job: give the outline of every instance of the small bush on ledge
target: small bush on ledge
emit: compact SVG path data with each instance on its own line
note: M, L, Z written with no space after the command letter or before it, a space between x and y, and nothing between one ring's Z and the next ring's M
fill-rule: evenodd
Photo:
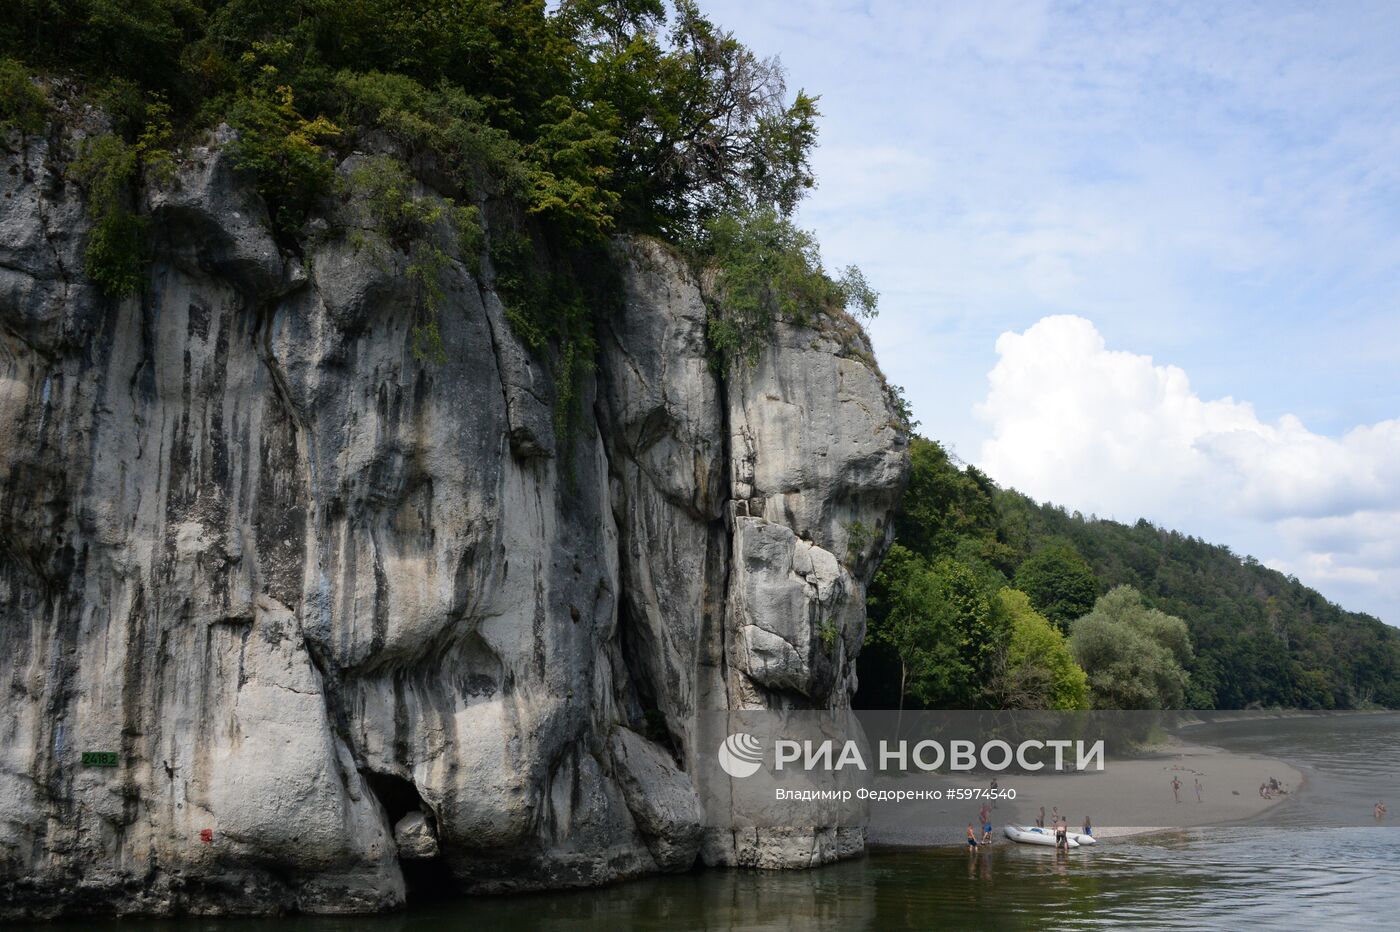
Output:
M46 94L31 80L28 69L13 59L0 59L0 134L15 130L28 136L39 133L43 130L48 105Z
M772 209L759 209L751 212L722 212L707 224L698 251L716 270L715 295L708 327L709 338L722 366L738 361L753 364L770 339L774 324L781 321L802 325L808 323L815 312L843 310L868 319L877 314L878 296L856 266L850 266L836 279L825 271L815 238Z

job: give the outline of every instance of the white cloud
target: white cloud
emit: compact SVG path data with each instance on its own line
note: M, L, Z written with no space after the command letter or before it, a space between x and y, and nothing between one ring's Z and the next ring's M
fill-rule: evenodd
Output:
M1034 0L953 4L898 0L811 0L796 17L788 0L706 0L704 9L760 52L778 54L790 70L790 85L821 95L819 186L802 209L801 222L816 229L831 264L859 263L883 295L881 316L870 329L890 378L903 385L926 431L970 453L983 437L969 411L992 360L992 337L1057 312L1085 313L1117 337L1187 365L1201 392L1249 397L1271 423L1288 410L1335 436L1346 425L1395 416L1399 399L1391 374L1400 362L1400 159L1400 6L1381 0L1360 0L1337 10L1295 0L1171 6L1114 2L1058 4Z
M988 428L979 463L990 475L1037 498L1128 521L1142 516L1237 547L1248 542L1268 562L1328 591L1329 584L1364 593L1364 607L1396 619L1394 579L1400 578L1400 419L1361 426L1335 438L1312 432L1292 414L1266 423L1246 401L1201 399L1180 367L1156 363L1150 356L1109 349L1095 325L1080 316L1046 316L1022 333L1006 332L995 343L999 360L989 374L989 392L975 412Z
M791 0L705 0L705 10L762 54L780 54L795 87L820 95L819 183L798 218L816 231L831 265L859 264L882 294L882 312L869 328L884 369L906 391L923 431L974 460L984 440L1035 494L1131 520L1141 515L1275 561L1341 602L1400 622L1399 578L1396 422L1400 398L1400 140L1400 6L1390 0L1364 0L1329 6L1297 0L1250 0L1195 5L1018 0L953 4L908 0L810 0L796 16ZM1085 400L1064 387L1054 421L995 404L999 392L1051 404L1050 371L1020 379L993 355L994 337L1057 313L1084 314L1120 344L1168 358L1182 370L1088 349L1095 392ZM1005 374L980 422L971 413L993 365Z

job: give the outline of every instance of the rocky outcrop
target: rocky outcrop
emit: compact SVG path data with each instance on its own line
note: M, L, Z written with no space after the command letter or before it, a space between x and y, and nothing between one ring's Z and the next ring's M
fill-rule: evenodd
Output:
M420 810L410 812L402 817L394 827L394 837L399 857L404 860L425 860L437 858L440 854L435 829L429 821L427 814Z
M811 326L781 325L757 363L720 377L707 354L703 292L686 267L653 241L618 241L621 299L600 321L596 375L583 387L585 422L562 444L553 432L549 370L512 333L486 263L455 254L441 274L440 360L419 358L405 255L339 216L314 221L302 256L278 249L262 206L225 157L226 132L183 157L174 181L141 193L156 247L143 293L117 302L104 298L81 273L88 232L81 193L64 175L75 138L57 131L45 138L12 139L0 180L0 614L0 910L6 913L360 911L398 906L428 862L466 891L588 885L706 862L800 867L859 852L860 834L828 825L743 835L704 828L695 789L695 715L712 709L839 708L849 703L864 625L864 587L883 548L906 468L903 434L863 337L848 323L817 313Z

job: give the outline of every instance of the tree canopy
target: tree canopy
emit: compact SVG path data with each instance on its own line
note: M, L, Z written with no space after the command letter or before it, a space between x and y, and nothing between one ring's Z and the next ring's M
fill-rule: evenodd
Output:
M968 567L947 558L934 564L897 543L887 556L874 582L872 599L880 606L881 623L872 629L872 638L891 648L899 666L901 689L926 707L977 708L1010 636L1010 618L995 610L982 585Z
M1183 707L1187 692L1187 669L1193 654L1185 621L1148 606L1131 586L1118 586L1099 599L1091 612L1073 622L1069 646L1075 659L1087 674L1096 709L1171 709Z
M896 520L896 541L872 585L869 606L870 645L862 656L862 704L870 708L911 702L928 708L1083 708L1083 674L1074 664L1059 633L1033 608L1026 594L1010 589L1004 571L1011 553L996 537L996 510L991 499L992 483L974 469L960 470L937 443L915 437L911 445L911 481Z
M518 164L529 209L567 219L583 216L593 232L617 228L659 233L675 239L698 236L708 221L721 213L769 208L785 218L815 182L809 158L816 139L817 98L800 90L789 94L782 64L759 56L704 15L693 0L566 0L552 12L539 0L75 0L15 0L0 23L0 54L35 68L80 75L102 89L103 103L139 129L150 101L166 102L177 126L206 127L271 96L303 117L352 130L373 128L382 121L354 90L369 77L394 84L393 129L403 130L405 114L423 123L413 135L429 140L446 100L452 119L469 121L509 142L496 150ZM247 119L246 129L271 129Z
M1088 678L1073 656L1063 634L1032 606L1027 593L1004 587L995 596L994 608L1010 620L1010 635L1003 666L994 679L990 697L999 708L1073 710L1089 708Z
M940 444L915 436L910 445L911 470L909 484L895 519L897 539L916 551L932 556L949 556L956 552L963 541L994 538L996 527L996 511L990 495L990 482L973 468L960 469L953 465L948 454Z
M793 226L791 214L815 181L810 163L819 115L816 96L789 89L781 62L757 54L703 14L693 0L192 0L14 0L0 23L0 129L40 132L50 109L43 88L80 96L111 118L112 132L86 140L69 176L83 192L93 229L86 251L86 273L113 299L146 287L149 251L138 186L172 169L174 152L225 122L237 131L233 158L264 199L280 247L301 253L311 216L336 201L367 193L381 240L404 254L415 290L413 353L424 362L443 354L435 313L454 240L468 265L491 276L514 332L553 371L556 434L576 423L596 353L595 322L617 296L606 239L616 232L657 235L716 272L709 333L716 364L753 359L778 320L806 323L817 313L873 315L878 296L855 267L828 275L811 235ZM381 171L337 176L342 157L358 151L374 155ZM439 237L433 224L399 222L405 215L433 211L454 234ZM414 193L413 181L423 181L438 199L435 207ZM33 84L32 73L66 81Z
M1068 631L1069 623L1091 610L1099 594L1099 583L1092 569L1068 541L1051 540L1038 547L1015 571L1016 587L1027 593L1034 607L1062 631Z

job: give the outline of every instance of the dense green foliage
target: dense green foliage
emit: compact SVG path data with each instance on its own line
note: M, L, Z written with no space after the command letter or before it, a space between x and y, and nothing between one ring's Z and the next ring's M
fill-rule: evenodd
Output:
M393 112L383 123L417 137L462 136L465 122L513 166L529 209L593 234L618 226L681 238L697 234L711 218L740 207L789 214L813 180L808 159L815 138L816 100L800 91L789 100L782 70L709 21L690 0L676 0L669 12L662 0L569 0L550 13L542 0L147 0L119 4L110 0L17 0L0 26L0 51L36 68L75 72L128 93L168 99L182 125L198 128L229 117L255 138L248 157L259 160L259 176L300 197L314 195L313 146L343 120L350 130L375 126L378 115L364 112L364 81L382 81Z
M1051 540L1040 546L1017 567L1014 579L1016 587L1028 595L1033 606L1062 631L1067 631L1071 622L1089 612L1098 597L1098 580L1089 565L1070 544L1062 540Z
M85 250L85 263L88 274L103 292L113 297L121 297L139 290L144 277L147 219L136 212L132 200L132 184L142 173L158 181L167 179L174 165L169 147L172 133L167 105L156 100L146 108L146 123L135 141L130 143L113 132L84 139L77 157L69 168L69 174L85 191L87 212L94 226Z
M713 257L719 272L717 286L719 300L709 322L708 333L712 345L723 361L738 359L753 363L776 320L804 323L812 312L848 308L867 318L876 314L878 297L855 266L847 268L838 280L825 273L815 239L770 208L747 212L721 214L710 220L703 231L706 256Z
M775 321L845 307L873 314L876 295L856 269L828 277L810 237L788 219L813 180L809 159L816 137L817 99L800 91L789 95L781 65L758 56L703 15L691 0L366 0L14 0L0 24L0 124L32 131L43 124L44 93L28 80L31 71L69 77L113 118L112 140L94 146L74 176L102 201L91 209L97 229L88 251L88 273L112 296L128 295L143 283L144 230L131 192L154 165L141 141L155 107L178 140L191 141L222 121L236 128L235 163L257 185L283 249L300 252L307 220L338 190L334 165L356 149L394 158L407 178L428 181L446 203L439 225L454 226L469 265L494 276L512 327L553 369L561 428L579 411L581 382L593 368L595 319L609 308L608 235L620 231L660 235L718 269L713 336L717 361L750 358ZM404 185L377 191L385 239L406 255L420 298L412 339L420 360L441 355L433 304L448 257L439 233L405 233L396 210L381 197Z
M1186 624L1180 619L1145 605L1139 593L1128 585L1118 586L1097 600L1093 610L1073 622L1069 650L1087 673L1096 707L1111 709L1174 709L1184 707L1188 679L1186 668L1194 657Z
M808 158L816 137L816 99L800 91L788 102L784 74L777 61L763 60L704 17L693 0L678 0L667 30L662 0L580 0L563 4L561 19L569 24L592 65L580 73L585 97L606 102L618 128L617 159L612 165L619 194L618 214L627 225L680 237L701 229L712 218L735 210L772 209L786 217L814 182Z
M1372 617L1343 610L1296 580L1218 546L1141 521L1131 525L1085 517L998 487L973 467L959 467L936 442L914 438L912 481L895 519L896 543L928 560L953 559L965 565L991 593L1011 584L1035 590L1044 580L1063 581L1028 599L1033 607L1083 605L1088 588L1081 562L1093 573L1095 597L1106 594L1087 614L1094 621L1082 630L1070 621L1076 658L1087 671L1095 705L1180 703L1196 708L1297 707L1312 708L1400 707L1400 632ZM898 701L899 657L880 633L888 621L878 578L870 599L871 646L862 657L860 705L891 708ZM1169 631L1167 651L1186 676L1178 683L1160 652L1146 644L1143 627L1159 634ZM989 692L965 694L950 704L961 706L998 705L1007 693L994 682ZM1099 651L1129 643L1116 619L1124 615L1148 619L1141 625L1129 624L1137 657ZM1168 615L1180 619L1185 628L1161 620Z
M145 249L146 218L137 215L132 209L130 185L139 172L140 162L136 148L112 133L84 140L79 156L71 166L71 174L86 190L88 212L93 222L93 230L85 249L85 260L89 276L106 293L115 297L128 294L140 287Z
M1104 587L1128 584L1139 591L1148 604L1186 621L1196 656L1190 665L1189 706L1201 708L1288 707L1311 708L1400 707L1400 632L1369 615L1346 611L1296 580L1222 547L1141 521L1131 525L1081 516L1050 505L1040 505L1013 491L997 493L1000 526L1005 537L1022 548L1055 536L1070 541L1094 569Z
M276 83L276 70L269 68L264 76L236 100L229 113L230 124L240 133L232 148L235 164L252 175L267 204L274 228L283 235L293 235L305 221L313 207L331 188L334 176L332 165L326 157L322 143L339 134L339 128L325 117L306 118L297 110L293 88Z
M948 558L933 565L917 554L897 544L892 547L878 573L873 597L879 604L882 624L871 629L873 639L891 648L899 662L902 691L930 708L960 703L968 696L976 695L990 677L1010 635L1009 617L997 611L976 576L964 565Z
M42 131L48 104L45 94L31 80L28 69L12 59L0 59L0 134L13 130L26 134L33 134Z
M1047 618L1034 609L1026 593L1004 587L995 596L995 608L1010 619L1011 629L1003 666L993 679L989 695L993 705L1002 708L1073 710L1089 708L1088 676L1072 654L1064 636Z
M1007 577L1015 573L1016 554L997 540L997 514L993 497L995 485L974 467L957 468L939 444L915 436L910 447L911 469L909 485L894 519L897 540L913 550L930 558L957 557L989 565Z

